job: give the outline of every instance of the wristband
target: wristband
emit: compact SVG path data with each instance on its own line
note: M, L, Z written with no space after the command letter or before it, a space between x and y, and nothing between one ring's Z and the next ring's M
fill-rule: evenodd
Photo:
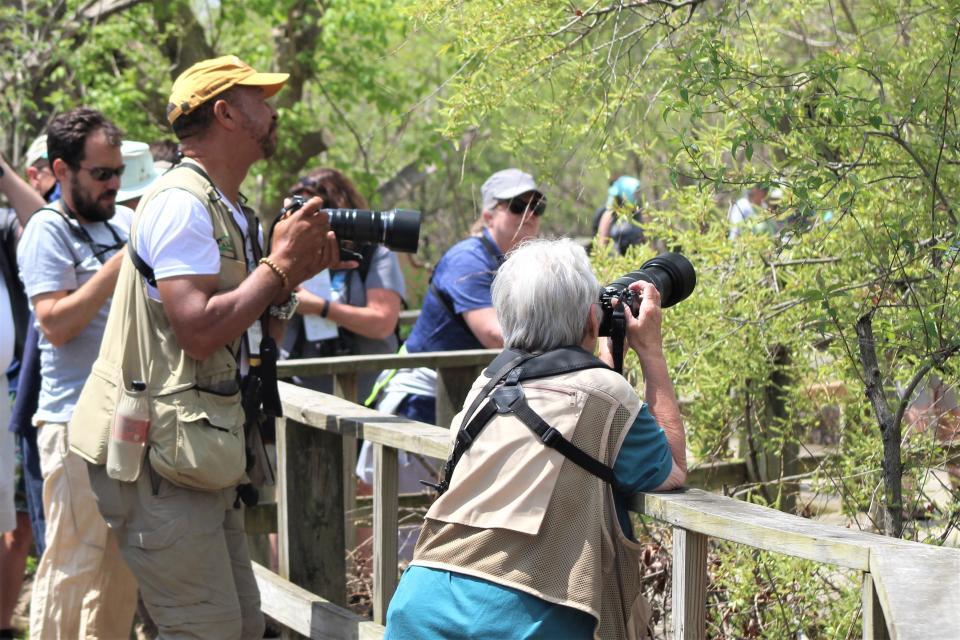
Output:
M266 257L264 257L259 260L259 264L264 264L268 266L281 280L284 288L288 287L289 280L287 274L271 260Z
M320 313L320 318L326 318L328 314L330 305L330 300L325 298L323 306Z

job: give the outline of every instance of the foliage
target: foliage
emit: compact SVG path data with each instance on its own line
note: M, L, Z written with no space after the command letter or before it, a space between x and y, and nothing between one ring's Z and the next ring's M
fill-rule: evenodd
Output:
M809 479L841 497L843 510L863 525L885 528L893 513L928 509L921 488L930 468L941 468L952 454L935 417L921 434L907 405L934 373L950 388L957 381L958 287L956 236L960 151L956 104L960 2L911 0L740 2L717 0L362 0L136 3L113 14L90 17L87 2L39 0L26 13L9 6L0 7L1 144L8 157L23 151L51 111L86 102L103 109L135 137L165 136L164 97L171 77L199 56L230 51L263 68L289 70L294 78L278 99L283 134L277 159L256 166L245 191L267 212L301 171L319 163L343 168L379 204L417 206L427 217L424 257L437 258L476 218L479 185L490 172L511 164L533 170L550 194L546 233L574 235L583 229L610 176L631 172L643 179L647 236L691 256L700 280L694 296L664 314L668 354L684 404L691 448L701 460L745 455L755 472L785 457L823 425L824 405L836 405L839 419L825 430L837 452ZM779 211L762 211L734 242L729 240L725 211L741 190L758 183L779 186L787 193ZM604 283L632 269L656 251L645 245L622 257L595 255L594 264ZM758 498L774 502L785 496L787 468L774 466L771 483L750 487ZM936 507L945 534L929 536L912 524L905 535L939 544L960 521L960 512ZM882 442L902 442L903 503L891 491L902 472L885 457ZM865 350L877 355L879 385L862 361ZM838 631L844 621L825 617L817 622ZM875 339L857 340L867 322Z

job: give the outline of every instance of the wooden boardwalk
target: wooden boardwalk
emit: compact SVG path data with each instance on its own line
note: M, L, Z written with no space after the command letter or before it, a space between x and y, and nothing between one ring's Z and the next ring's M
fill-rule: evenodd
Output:
M381 638L386 611L397 582L397 453L402 450L441 459L447 454L448 430L380 413L353 403L356 372L363 367L382 368L383 364L363 355L338 364L329 359L311 365L310 372L336 375L339 398L282 383L281 392L286 418L278 425L278 519L280 539L280 576L258 566L255 573L263 595L263 611L300 634L313 638ZM643 494L633 499L632 509L673 527L673 626L675 638L704 638L708 539L715 538L862 573L863 638L914 638L955 640L960 634L960 550L934 547L820 523L693 488L676 492ZM352 464L343 464L356 449L356 437L372 442L375 451L374 520L373 622L359 617L345 609L345 550L349 539L347 511L352 507ZM444 389L447 412L460 404L477 370L496 352L466 352L467 360L457 358L455 353L389 357L395 366L435 366L449 383Z

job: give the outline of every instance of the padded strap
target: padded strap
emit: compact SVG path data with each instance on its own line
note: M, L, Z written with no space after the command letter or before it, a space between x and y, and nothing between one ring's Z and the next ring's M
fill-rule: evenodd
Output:
M134 248L132 243L128 243L127 248L128 253L135 267L148 283L155 288L157 287L157 283L154 270L148 265Z
M608 484L615 486L616 481L613 469L597 460L569 441L558 431L545 422L528 404L523 393L522 387L505 385L492 394L499 414L512 413L537 435L543 444L556 450L569 460Z
M517 351L507 350L500 354L488 368L496 370L464 415L464 422L458 430L453 450L444 467L443 476L438 484L421 481L425 485L433 487L441 496L448 490L456 465L485 427L498 414L513 414L530 429L534 432L543 444L556 450L562 455L588 472L612 486L617 486L613 469L597 460L565 438L562 434L547 423L528 405L519 382L522 380L589 368L606 367L601 361L579 348L565 348L537 355ZM503 386L490 393L503 380ZM487 402L474 414L485 398Z

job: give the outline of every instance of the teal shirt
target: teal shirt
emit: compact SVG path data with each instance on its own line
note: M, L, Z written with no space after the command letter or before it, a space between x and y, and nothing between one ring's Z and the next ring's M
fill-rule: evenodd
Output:
M454 572L412 565L404 573L388 610L386 640L429 638L476 640L592 638L596 619L589 614L569 607L554 604L518 590L482 579ZM621 490L614 493L618 518L625 532L632 537L632 530L627 510L627 498L634 494L654 489L666 480L672 468L672 456L665 434L644 404L626 436L614 465L614 472Z

